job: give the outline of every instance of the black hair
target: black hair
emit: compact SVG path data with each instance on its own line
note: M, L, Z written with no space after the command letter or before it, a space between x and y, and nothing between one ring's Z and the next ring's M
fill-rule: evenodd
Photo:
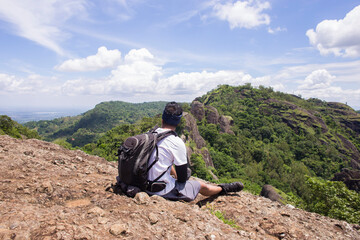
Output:
M182 107L177 103L173 101L168 103L167 103L164 110L167 114L172 115L178 116L182 115L183 111Z
M174 102L171 102L167 103L163 112L162 118L165 123L173 126L177 126L180 123L183 111L181 106L178 103Z

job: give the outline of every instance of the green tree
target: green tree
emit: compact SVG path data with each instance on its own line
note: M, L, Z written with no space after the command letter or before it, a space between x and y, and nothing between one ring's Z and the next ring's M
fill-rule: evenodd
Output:
M35 138L40 139L40 137L37 132L36 130L31 130L14 121L8 116L4 115L0 115L0 134L5 134L15 138L23 138L21 137L30 138Z
M348 222L353 223L360 224L360 195L354 191L347 189L344 183L340 182L330 181L323 180L318 178L309 178L306 182L310 190L309 196L306 202L307 206L307 210L319 213L330 217L348 221Z
M201 155L194 153L191 156L191 165L192 175L208 181L212 181L214 180L212 176L207 168L205 163Z

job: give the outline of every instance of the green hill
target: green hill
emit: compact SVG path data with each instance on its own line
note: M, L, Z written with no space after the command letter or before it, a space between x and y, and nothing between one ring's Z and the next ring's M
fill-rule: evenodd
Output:
M4 115L0 115L0 135L8 135L15 138L34 138L39 139L41 138L36 131L28 129L28 128L23 126L15 121L14 121L8 116Z
M196 99L191 106L185 105L185 109L194 116L199 133L205 140L206 146L197 150L196 140L188 138L192 133L184 129L184 122L179 130L188 139L187 144L193 153L190 158L194 175L216 182L213 173L219 178L221 182L232 181L239 179L245 183L247 190L258 194L264 184L271 184L284 193L287 201L309 210L353 222L360 221L360 201L357 193L347 189L343 183L328 181L345 168L360 172L360 114L345 104L322 101L318 99L303 99L297 96L273 91L273 89L264 87L254 88L248 84L243 86L233 87L225 85L219 87ZM145 131L161 120L157 118L146 118L135 124L125 124L114 128L101 137L96 144L88 144L83 149L89 153L95 154L111 160L115 160L114 154L117 148L126 137ZM213 163L213 167L205 163L204 156L198 153L207 149ZM229 129L225 130L222 124L225 120L230 123ZM355 179L349 179L354 183L359 185L359 181Z
M64 117L48 121L44 121L28 122L23 125L29 128L37 130L40 135L47 141L56 141L54 140L70 143L73 147L80 146L96 141L100 137L107 131L119 125L128 123L132 124L144 117L152 117L162 112L166 102L131 103L129 103L118 101L111 101L109 102L103 102L95 106L95 108L75 117Z

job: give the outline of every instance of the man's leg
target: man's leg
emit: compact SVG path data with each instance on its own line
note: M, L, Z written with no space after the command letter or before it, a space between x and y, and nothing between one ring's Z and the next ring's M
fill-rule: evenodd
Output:
M200 185L200 193L205 196L211 196L217 194L227 194L231 192L237 192L241 191L244 187L244 185L240 182L229 183L225 184L215 185L207 184L201 181L199 181Z
M205 196L211 196L217 194L219 194L222 190L222 188L220 186L207 184L201 181L199 181L201 186L200 189L199 193Z

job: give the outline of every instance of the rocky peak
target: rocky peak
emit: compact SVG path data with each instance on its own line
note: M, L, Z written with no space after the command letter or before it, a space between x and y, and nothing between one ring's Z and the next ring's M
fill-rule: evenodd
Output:
M231 117L227 116L219 115L218 110L214 107L208 105L204 105L204 104L196 100L192 102L191 107L191 113L197 120L202 121L202 119L206 118L207 122L207 123L212 124L219 125L220 127L220 131L221 133L225 133L234 134L234 133L231 129L232 124L233 126L233 121Z
M55 144L32 139L24 140L15 139L8 136L0 136L0 239L141 239L360 239L359 226L319 215L281 204L246 192L225 196L206 198L200 195L196 200L190 203L168 201L158 196L149 196L145 193L140 193L133 198L129 198L123 195L115 194L110 186L115 180L117 173L116 163L106 161L102 158L88 155L78 150L68 150ZM214 215L215 213L223 219L227 219L232 224L226 224Z
M193 101L191 104L191 113L197 120L202 121L202 120L205 116L205 113L204 104L200 103L202 102L197 101Z
M214 124L218 124L219 120L220 117L218 112L216 108L211 106L206 106L205 109L205 113L207 121L207 123Z

